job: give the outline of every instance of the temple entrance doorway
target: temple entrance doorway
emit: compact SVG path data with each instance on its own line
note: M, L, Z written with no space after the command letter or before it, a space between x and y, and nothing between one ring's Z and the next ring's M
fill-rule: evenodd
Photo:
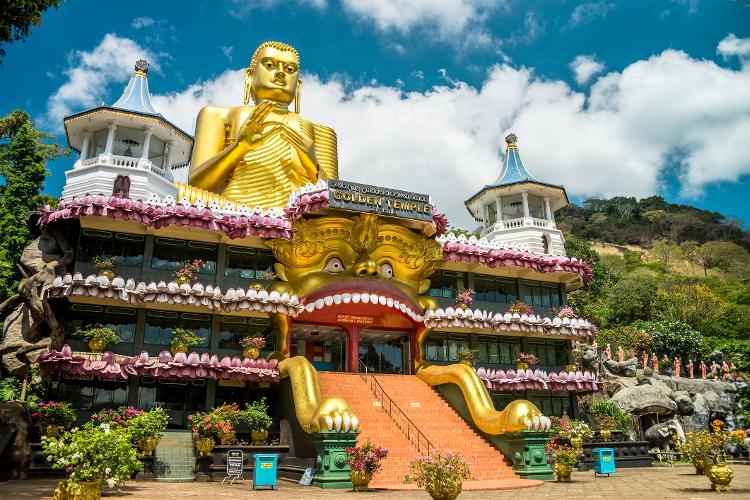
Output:
M347 338L345 330L341 327L333 326L306 324L294 325L290 347L291 356L301 355L306 357L317 371L346 371L346 360Z
M362 334L359 344L359 359L367 368L368 372L391 374L402 374L409 373L409 337L407 333L402 332L371 330L365 330Z

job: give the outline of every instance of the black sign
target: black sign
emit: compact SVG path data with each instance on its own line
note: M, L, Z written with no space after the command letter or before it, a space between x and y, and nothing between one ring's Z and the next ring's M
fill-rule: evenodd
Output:
M226 472L227 476L241 476L243 472L243 452L240 450L229 450L227 453L226 468Z
M425 221L432 221L432 208L429 195L355 183L339 180L328 180L329 198L329 207L362 212L366 212L398 217L415 219Z

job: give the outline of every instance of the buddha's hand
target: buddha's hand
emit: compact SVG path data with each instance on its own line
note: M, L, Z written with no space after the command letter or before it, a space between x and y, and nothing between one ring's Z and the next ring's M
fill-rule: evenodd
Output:
M298 153L302 161L302 165L308 178L318 180L318 162L315 151L315 145L313 139L307 135L301 134L295 130L285 125L281 125L281 137L289 143Z
M265 138L279 130L279 126L276 126L264 132L265 121L269 114L273 111L274 103L270 101L265 101L255 107L252 113L244 122L240 128L238 134L238 144L241 144L248 148L253 149L265 140Z

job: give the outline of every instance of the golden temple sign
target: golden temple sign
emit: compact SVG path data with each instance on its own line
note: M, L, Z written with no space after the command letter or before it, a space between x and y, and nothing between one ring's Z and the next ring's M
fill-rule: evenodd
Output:
M355 315L347 314L337 314L337 322L343 324L371 325L374 321L374 317L370 316Z
M428 195L381 187L373 186L338 180L328 180L329 207L362 212L366 212L425 221L432 221L432 206Z

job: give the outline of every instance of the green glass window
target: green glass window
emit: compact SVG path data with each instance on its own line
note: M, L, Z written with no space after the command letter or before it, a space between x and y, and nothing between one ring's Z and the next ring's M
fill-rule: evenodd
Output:
M111 257L117 266L141 267L143 262L143 256L145 244L145 236L136 234L119 233L89 229L82 229L79 241L79 247L77 259L82 262L93 262L94 257Z
M259 280L268 280L268 274L273 272L275 260L271 252L267 250L231 246L227 246L227 262L224 274L228 276Z
M521 300L527 304L537 307L549 308L554 307L559 307L561 304L560 287L558 283L541 282L537 281L522 280L520 285L521 293Z
M474 275L474 290L476 291L475 300L482 301L509 304L513 302L517 299L516 290L516 285L515 281L511 279L484 275Z
M530 339L528 344L527 351L539 358L539 366L549 368L559 368L568 363L568 347L565 340L534 339Z
M135 341L136 319L137 310L129 308L108 307L84 304L71 304L70 315L68 326L68 331L72 334L77 330L93 326L99 324L113 329L118 335L121 343L131 343Z
M521 351L521 339L517 337L508 337L484 335L477 336L475 347L478 349L477 361L482 364L509 365L513 365L513 359L517 353Z
M128 384L125 382L114 382L93 380L87 381L80 381L63 379L59 384L57 389L58 393L58 400L71 403L75 409L83 411L97 411L108 408L115 408L119 406L126 405L128 400Z
M434 297L455 298L459 290L466 288L466 273L442 270L438 270L430 276L430 287L427 294Z
M187 313L179 313L171 311L148 311L146 322L144 344L161 345L165 346L170 344L172 336L173 329L179 327L194 330L203 340L200 345L194 347L207 347L210 341L211 319L210 315Z
M196 385L192 383L151 382L147 383L142 380L139 389L139 393L138 408L148 410L157 407L162 407L167 410L193 412L205 410L206 390L205 385Z
M274 347L274 331L267 318L249 318L229 316L223 316L220 321L219 344L219 348L224 349L243 350L239 342L242 337L249 336L263 336L266 340L266 346L263 351L272 351Z
M214 243L181 240L166 238L156 238L154 248L151 267L155 269L172 270L180 268L186 263L199 259L203 261L199 271L200 274L216 274L216 266L218 245Z
M425 341L425 356L427 360L434 361L457 361L459 351L469 349L469 340L468 335L460 334L432 333Z

